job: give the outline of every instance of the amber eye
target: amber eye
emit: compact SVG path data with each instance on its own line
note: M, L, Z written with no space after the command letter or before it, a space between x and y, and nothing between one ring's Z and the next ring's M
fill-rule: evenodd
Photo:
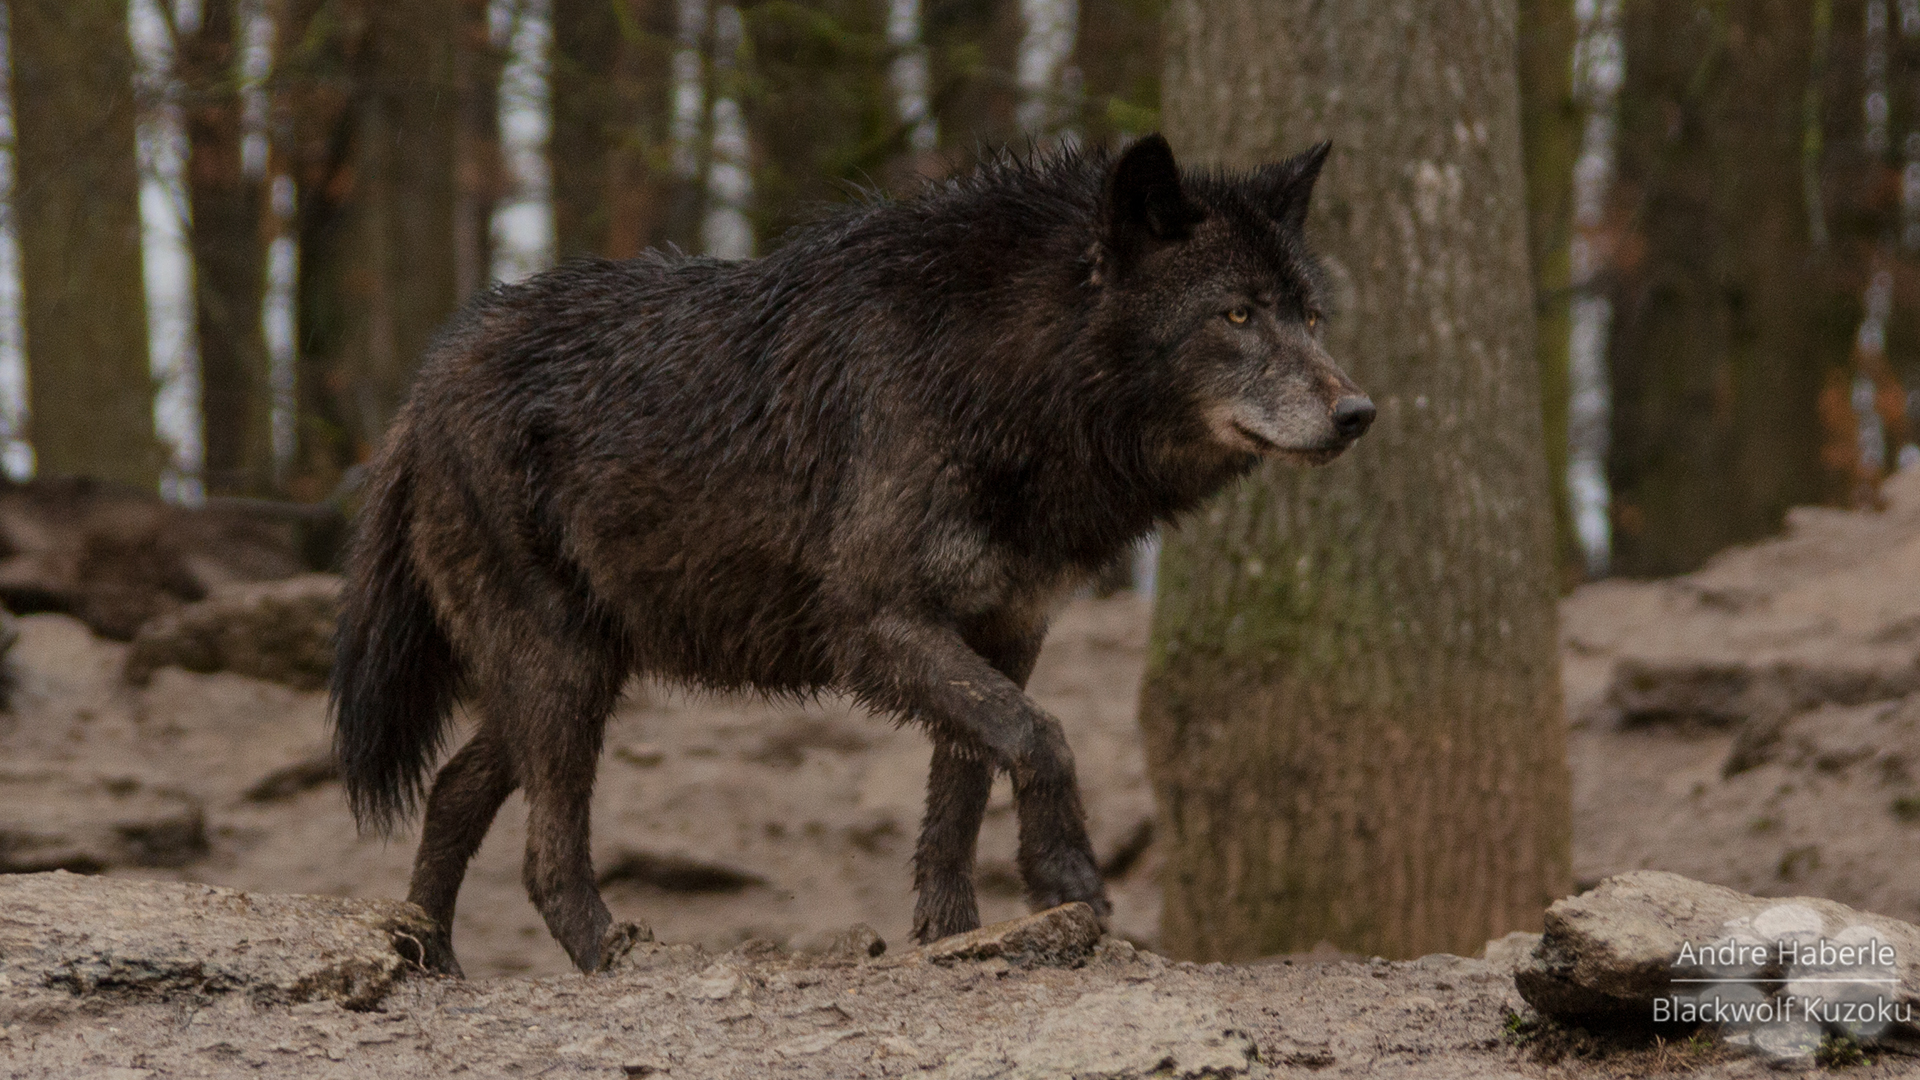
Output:
M1246 306L1237 306L1226 312L1226 318L1231 322L1237 325L1246 323L1250 317L1250 312Z
M1309 330L1316 328L1319 318L1318 313L1308 312L1305 317L1305 324Z

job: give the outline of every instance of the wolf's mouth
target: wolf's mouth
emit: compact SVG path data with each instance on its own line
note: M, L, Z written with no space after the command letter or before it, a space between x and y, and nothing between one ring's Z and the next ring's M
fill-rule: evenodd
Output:
M1250 442L1258 452L1266 454L1279 452L1283 449L1270 439L1253 431L1237 420L1232 420L1232 426L1235 431Z

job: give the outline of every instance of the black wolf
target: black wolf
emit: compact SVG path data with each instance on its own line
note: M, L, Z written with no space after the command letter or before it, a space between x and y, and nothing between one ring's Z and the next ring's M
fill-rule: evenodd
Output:
M353 549L332 684L336 749L360 824L384 831L415 808L457 692L468 694L477 730L433 781L409 895L447 930L465 869L505 796L524 788L531 815L524 884L554 936L583 971L598 968L613 929L590 866L589 803L605 720L631 672L783 696L844 689L877 711L924 724L935 745L924 826L914 858L915 938L925 941L976 927L973 848L995 770L1012 775L1019 822L1019 865L1033 906L1082 901L1108 913L1062 728L1022 692L1055 601L1142 536L1272 455L1325 463L1365 431L1375 410L1317 343L1322 297L1301 227L1326 146L1245 174L1182 174L1164 138L1149 136L1118 156L1101 151L1002 161L899 202L874 201L803 228L776 254L742 263L666 255L575 263L478 297L434 344L374 466ZM449 936L429 944L431 962L457 972Z

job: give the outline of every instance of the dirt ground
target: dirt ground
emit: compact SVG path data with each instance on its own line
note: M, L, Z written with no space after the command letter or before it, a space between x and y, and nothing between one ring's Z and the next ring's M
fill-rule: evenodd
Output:
M1563 640L1574 787L1576 876L1584 883L1629 868L1666 869L1762 895L1814 895L1920 922L1920 470L1893 478L1883 513L1796 512L1787 537L1723 556L1700 573L1665 582L1599 582L1564 601ZM0 857L24 833L114 877L167 877L277 893L404 896L413 837L360 838L325 767L324 695L239 676L162 669L142 688L122 678L127 649L61 614L21 617L13 711L0 715ZM869 924L900 953L910 921L909 867L928 755L926 740L833 699L806 708L634 684L610 726L595 802L595 855L615 917L648 923L662 941L704 948L671 963L687 966L751 941L816 952L855 921ZM526 900L518 878L524 811L510 800L467 877L454 937L471 982L408 988L419 1000L374 1032L410 1032L398 1041L356 1033L275 1038L318 1064L334 1045L386 1046L395 1075L434 1074L503 1002L576 1001L563 1029L528 1038L528 1059L561 1051L583 1032L635 1031L634 1005L684 1019L687 1055L747 1022L679 1003L670 980L588 994ZM1510 983L1484 974L1456 999L1420 987L1442 978L1417 965L1298 965L1221 969L1155 968L1150 983L1169 994L1198 977L1243 1026L1270 1025L1269 1042L1321 1022L1347 1045L1336 1073L1397 1060L1465 1076L1541 1070L1500 1042L1497 1021L1515 1004ZM1076 754L1097 851L1111 875L1115 934L1151 949L1158 915L1151 799L1133 719L1150 606L1128 594L1075 600L1058 618L1031 684L1036 699L1064 722ZM918 1031L901 1017L941 1012L945 993L984 1015L1105 990L1074 972L941 974L930 983L863 968L779 1004L789 1020L842 995L894 995L884 1032L849 1005L828 1027L861 1029L842 1049L875 1076L929 1067L951 1039ZM1013 862L1014 822L1004 780L993 799L979 853L983 916L988 922L1024 912ZM800 1075L835 1075L826 1050L765 1058ZM763 1010L752 1013L760 1049L801 1037ZM84 1041L89 1005L77 1003L46 1030ZM1377 1007L1329 993L1348 984L1387 991ZM234 1031L280 1022L229 1006ZM505 1069L511 1050L495 1046L474 1069ZM761 1075L742 1058L711 1074ZM1393 1023L1412 1033L1394 1060ZM163 1024L151 1007L125 1022Z

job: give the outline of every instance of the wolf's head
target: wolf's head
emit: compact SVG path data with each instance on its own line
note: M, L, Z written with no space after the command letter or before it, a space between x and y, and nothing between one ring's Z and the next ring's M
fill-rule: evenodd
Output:
M1110 165L1105 179L1093 276L1109 318L1126 323L1122 336L1146 347L1143 362L1167 365L1163 374L1184 400L1182 439L1227 452L1276 455L1311 464L1330 462L1366 431L1375 415L1374 405L1323 350L1318 332L1325 314L1316 265L1301 236L1311 192L1329 149L1328 143L1246 175L1210 174L1183 177L1164 137L1152 135L1138 141Z

